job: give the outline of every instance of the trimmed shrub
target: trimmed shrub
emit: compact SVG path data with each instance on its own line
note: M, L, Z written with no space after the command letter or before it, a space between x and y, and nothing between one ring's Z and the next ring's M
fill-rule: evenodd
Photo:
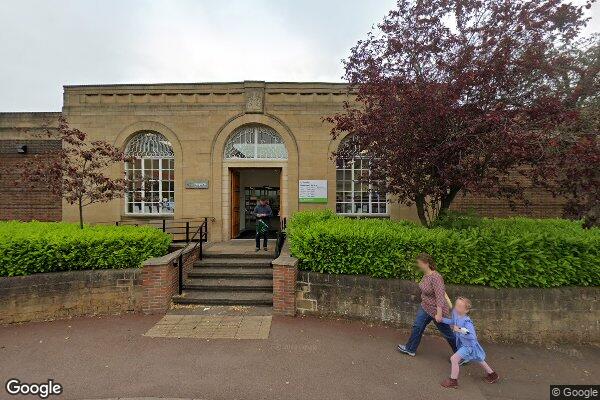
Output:
M149 227L119 226L86 226L81 230L77 224L62 223L24 222L10 221L0 223L0 276L28 275L35 273L75 270L134 268L139 267L144 260L153 257L161 256L167 253L171 242L171 237L157 229Z
M583 286L600 285L600 228L584 230L578 222L556 219L531 219L525 218L483 219L474 227L463 227L456 229L434 228L430 230L414 223L372 219L353 219L337 216L330 211L320 212L302 212L295 214L288 224L288 235L292 255L300 259L300 268L324 273L339 274L363 274L381 278L416 279L419 275L415 266L415 257L422 252L430 253L434 257L439 270L447 283L482 285L494 287L551 287L572 285Z
M470 228L477 227L481 226L482 222L482 218L475 213L471 211L467 212L460 212L449 210L443 215L438 217L433 223L433 227L438 227L457 230Z

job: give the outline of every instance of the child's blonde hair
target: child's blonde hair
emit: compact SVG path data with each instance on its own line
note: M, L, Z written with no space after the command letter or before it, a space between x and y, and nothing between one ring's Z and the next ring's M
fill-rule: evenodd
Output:
M471 311L470 310L472 306L471 302L468 298L460 296L455 300L458 301L462 301L467 309L467 311Z

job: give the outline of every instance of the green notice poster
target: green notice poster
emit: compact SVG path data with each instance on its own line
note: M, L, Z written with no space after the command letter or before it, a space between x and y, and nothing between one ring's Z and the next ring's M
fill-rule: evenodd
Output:
M327 203L327 180L299 180L299 203Z

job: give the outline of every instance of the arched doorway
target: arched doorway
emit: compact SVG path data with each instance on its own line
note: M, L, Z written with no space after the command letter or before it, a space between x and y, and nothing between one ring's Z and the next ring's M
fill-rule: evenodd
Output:
M229 195L224 197L224 201L230 201L224 208L224 222L229 228L228 238L248 238L253 236L255 225L253 210L260 198L265 199L269 202L273 212L271 220L272 235L278 229L283 210L287 209L287 185L282 184L287 181L287 168L288 154L284 140L274 128L258 123L249 123L236 128L229 136L224 146L223 159L223 176L230 178L224 184L225 188L229 188Z

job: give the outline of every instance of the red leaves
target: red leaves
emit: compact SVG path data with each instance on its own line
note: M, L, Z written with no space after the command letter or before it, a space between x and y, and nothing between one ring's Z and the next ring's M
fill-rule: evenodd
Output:
M565 209L566 216L573 218L583 218L587 227L600 225L600 141L597 131L593 133L572 135L564 134L553 139L552 146L546 149L546 158L535 171L537 181L558 196L566 197L567 203Z
M579 115L567 101L575 85L564 83L564 71L576 68L575 58L566 49L566 38L575 37L583 23L580 8L559 1L491 0L434 0L427 2L401 2L379 26L380 30L356 44L345 64L346 76L357 94L357 105L344 104L344 112L325 119L333 124L332 137L348 132L356 136L356 142L378 160L372 167L372 179L386 182L386 189L405 203L425 201L432 218L451 201L456 190L483 192L494 196L518 194L523 190L510 179L510 172L527 165L528 170L541 162L549 131Z
M53 193L61 195L70 204L78 204L81 208L94 203L109 201L123 196L129 182L122 178L113 178L107 174L107 169L115 164L128 160L120 149L104 141L95 141L87 142L85 133L77 129L70 128L64 117L60 117L57 130L46 130L45 136L61 140L62 144L61 150L48 156L36 155L28 159L27 167L23 169L22 184L33 186L38 182L45 182Z

